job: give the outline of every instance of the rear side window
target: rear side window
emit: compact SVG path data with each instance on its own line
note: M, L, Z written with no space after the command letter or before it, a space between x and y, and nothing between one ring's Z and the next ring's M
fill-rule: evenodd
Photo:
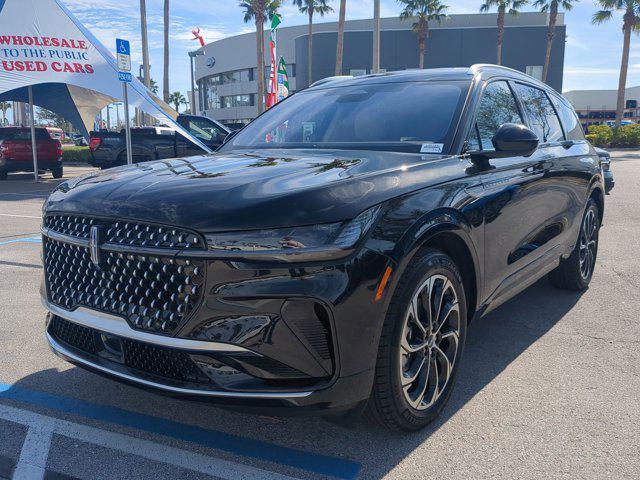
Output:
M514 97L509 87L505 81L496 81L488 85L485 89L482 95L474 129L468 142L468 146L469 150L493 150L492 138L495 134L500 126L506 123L511 123L522 124L523 122Z
M564 139L562 128L560 122L552 105L547 95L543 90L525 85L516 83L516 90L520 98L529 121L530 127L536 134L539 137L540 143L548 143L560 141Z
M31 133L30 129L15 129L5 138L9 140L31 141ZM36 134L35 136L37 140L46 140L51 139L47 131L43 129L35 129Z
M556 97L552 96L553 102L560 117L565 133L566 139L575 141L584 140L584 133L582 127L576 114L572 107L568 106L567 104Z

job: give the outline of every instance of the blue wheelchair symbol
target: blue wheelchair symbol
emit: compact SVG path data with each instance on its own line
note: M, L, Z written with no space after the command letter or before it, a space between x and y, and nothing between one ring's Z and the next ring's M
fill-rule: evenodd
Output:
M130 45L129 41L120 39L116 39L117 47L117 53L125 55L130 55Z

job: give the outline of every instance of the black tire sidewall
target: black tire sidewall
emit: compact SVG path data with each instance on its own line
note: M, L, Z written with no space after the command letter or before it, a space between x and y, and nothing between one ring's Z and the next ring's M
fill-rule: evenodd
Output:
M449 257L439 252L430 251L417 260L405 274L406 278L401 279L402 287L396 289L397 298L394 298L394 309L389 311L387 320L393 322L393 329L390 339L388 365L390 369L389 376L391 383L392 400L396 411L403 419L404 428L410 430L422 428L436 417L446 404L451 394L464 349L466 338L467 314L466 299L461 276L457 268ZM458 297L461 318L460 327L459 346L451 376L444 393L440 397L431 407L421 411L415 409L409 405L402 391L399 365L401 336L403 332L406 310L417 288L429 277L436 274L445 275L452 283Z
M575 254L577 258L577 275L584 286L584 288L587 288L594 274L596 265L599 246L599 240L600 222L601 222L599 209L594 201L590 199L581 220L580 231L576 247ZM596 229L595 236L596 242L594 263L589 276L586 280L582 275L580 268L579 249L580 251L580 237L582 234L582 230L584 226L584 221L590 209L594 211L597 228Z

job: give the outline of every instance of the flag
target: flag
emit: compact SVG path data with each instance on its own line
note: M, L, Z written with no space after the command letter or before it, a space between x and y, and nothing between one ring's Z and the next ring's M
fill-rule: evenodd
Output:
M269 47L271 59L269 78L269 84L266 104L267 108L270 108L278 102L278 69L276 52L277 40L277 28L280 24L282 20L281 16L279 14L275 14L272 18Z
M280 24L282 22L282 18L280 14L274 14L272 18L271 29L272 31L276 29Z
M289 86L288 75L286 69L286 65L283 57L280 57L277 73L277 102L281 101L289 95Z

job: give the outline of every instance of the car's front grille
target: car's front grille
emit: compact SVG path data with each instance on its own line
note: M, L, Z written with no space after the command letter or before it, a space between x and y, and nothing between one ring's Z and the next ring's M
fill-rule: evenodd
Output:
M188 354L167 348L159 347L133 340L126 339L122 339L123 345L124 361L125 365L135 369L163 377L183 381L190 382L209 383L210 379L200 370Z
M130 339L121 338L123 364L130 368L160 377L191 383L212 383L210 379L202 372L188 354L177 350L153 345ZM81 326L63 319L57 316L52 316L49 327L49 332L57 341L61 341L73 348L82 352L94 355L98 355L101 350L100 332L91 328Z
M95 225L100 226L105 233L104 242L142 247L163 248L196 249L204 249L204 240L199 234L183 229L165 226L146 224L135 222L93 218L93 217L56 214L45 217L44 222L44 227L54 232L81 238L89 239L91 227Z
M101 250L99 266L92 262L89 248L44 237L44 263L49 302L68 310L83 306L121 316L127 319L132 328L169 335L174 333L182 323L193 311L201 299L205 280L204 261L176 258L172 255L143 255L136 253L125 253L108 250ZM76 232L81 237L84 227L75 227L68 232ZM84 223L90 227L96 223Z
M49 327L49 331L53 336L71 346L84 352L92 354L97 353L97 348L94 339L94 330L62 319L56 316L52 316Z

